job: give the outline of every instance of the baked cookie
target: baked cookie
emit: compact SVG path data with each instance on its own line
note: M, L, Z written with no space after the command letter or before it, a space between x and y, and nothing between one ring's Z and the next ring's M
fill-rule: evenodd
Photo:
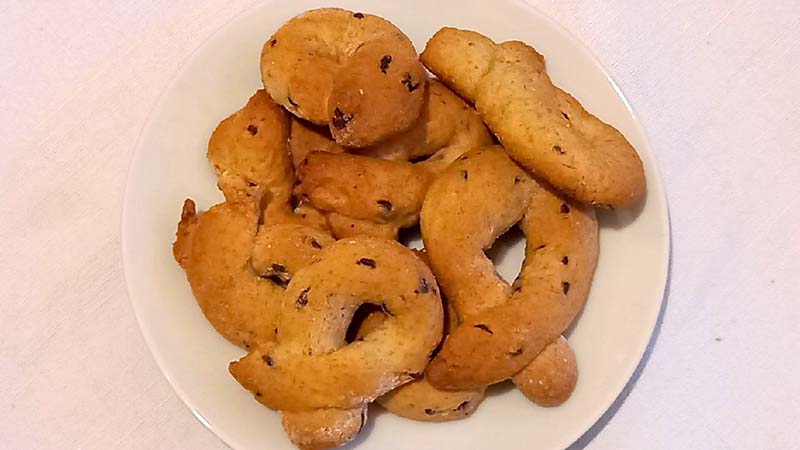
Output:
M320 125L328 125L333 136L339 144L349 147L362 147L370 145L409 128L421 112L426 84L426 75L411 41L396 27L387 20L370 14L356 13L336 8L323 8L305 12L288 21L264 44L261 56L261 69L264 86L275 101L297 116Z
M289 114L269 97L264 90L259 90L252 96L244 107L221 122L212 134L208 146L208 158L219 179L217 184L226 198L241 202L256 196L262 199L262 220L267 223L288 223L305 224L321 228L327 228L325 217L309 205L292 208L292 190L295 178L287 145L290 129Z
M426 375L433 386L442 389L469 389L505 380L517 374L527 366L568 327L586 300L597 259L597 224L592 210L558 196L529 177L510 160L499 146L467 153L434 182L426 197L421 216L422 234L432 267L445 293L459 314L460 326L451 333L437 356L427 368ZM517 280L510 286L498 277L491 262L483 253L500 234L517 222L524 212L521 227L526 236L526 257ZM566 373L561 379L567 389L574 374ZM540 375L550 370L539 368ZM525 382L518 387L525 389Z
M318 259L323 249L334 242L334 238L327 232L311 226L295 224L275 224L261 227L256 234L252 252L251 264L254 271L259 277L268 279L279 286L286 287L294 274L302 268L309 265Z
M335 212L331 212L327 214L327 223L330 230L334 237L341 239L358 236L368 236L393 240L397 240L399 231L398 226L392 223L379 223L368 220L360 219L354 219Z
M353 419L365 411L367 404L379 396L411 380L424 369L430 354L442 337L442 306L435 280L429 269L410 250L395 242L363 237L338 241L325 249L317 262L300 270L295 274L283 296L276 343L268 342L253 349L244 357L230 365L230 373L264 405L284 412L284 425L294 442L309 448L323 448L332 444L339 445L353 436L352 432L340 433L335 440L330 430L354 430ZM361 340L346 344L346 330L356 310L363 304L375 304L390 317L379 327Z
M260 214L257 197L240 202L229 201L214 206L199 216L193 201L188 199L184 204L173 252L176 260L185 271L193 293L204 315L219 333L234 344L247 348L257 343L273 340L276 323L283 289L269 280L260 278L253 270L250 261Z
M313 152L307 156L298 169L298 178L301 180L295 191L300 198L308 199L316 208L326 212L336 212L351 218L403 227L413 225L418 219L418 214L424 195L433 176L427 171L421 169L410 163L401 161L387 161L359 155Z
M460 320L467 321L480 316L489 309L508 303L515 289L498 276L491 260L483 253L502 234L520 220L528 208L538 187L530 177L512 162L500 147L490 147L465 154L435 181L428 192L422 211L422 232L431 266L451 304L457 312ZM545 353L535 359L512 379L530 400L544 406L551 406L568 398L574 388L577 374L572 353L566 342L559 339L551 345L557 351Z
M421 57L425 65L449 86L474 103L478 111L509 153L516 161L535 172L560 191L584 203L601 206L621 206L630 204L645 192L645 177L641 160L635 150L620 132L585 110L575 98L553 85L546 71L544 59L535 49L521 42L513 41L496 44L480 33L452 28L442 28L430 39Z

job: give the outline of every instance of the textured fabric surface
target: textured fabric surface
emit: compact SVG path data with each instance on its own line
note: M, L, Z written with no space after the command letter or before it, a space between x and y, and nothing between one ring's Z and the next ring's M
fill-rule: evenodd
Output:
M796 0L652 0L528 0L577 35L598 57L624 91L648 133L666 184L672 217L673 253L670 289L659 334L627 393L591 432L573 447L592 449L796 449L800 416L800 359L796 355L800 338L800 186L800 16ZM121 200L134 142L159 93L190 53L226 21L255 2L251 0L158 2L143 0L110 2L9 0L0 2L0 278L0 447L20 449L121 449L226 448L191 415L158 370L140 334L126 292L120 257Z

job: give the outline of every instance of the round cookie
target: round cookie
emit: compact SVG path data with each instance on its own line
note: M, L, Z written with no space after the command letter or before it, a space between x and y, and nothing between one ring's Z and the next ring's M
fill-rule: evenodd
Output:
M338 241L325 249L317 262L300 270L295 274L283 296L276 342L267 342L251 350L246 356L230 365L230 373L264 405L284 412L284 425L295 443L301 443L306 448L321 448L334 444L339 445L353 437L353 421L375 398L411 380L424 369L430 354L442 337L442 305L432 273L410 250L392 241L364 237ZM347 344L344 336L355 311L363 304L375 304L389 316L383 324L363 339ZM334 443L331 434L319 429L345 430Z
M347 147L361 147L368 146L407 129L421 113L424 95L426 76L412 43L401 31L387 20L370 14L356 13L336 8L323 8L305 12L289 20L263 45L261 57L262 82L272 98L296 116L320 125L327 125L337 142Z

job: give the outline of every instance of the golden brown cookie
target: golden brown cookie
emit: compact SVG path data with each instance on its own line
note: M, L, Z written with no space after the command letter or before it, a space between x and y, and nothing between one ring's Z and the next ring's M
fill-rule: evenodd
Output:
M421 113L424 95L426 76L412 43L401 31L387 20L370 14L356 13L336 8L323 8L305 12L295 17L282 26L263 46L261 57L262 80L269 94L280 104L297 116L320 125L328 125L336 141L342 145L350 147L368 146L407 129Z
M592 210L560 197L528 177L511 162L499 147L466 154L433 183L426 198L422 213L422 233L432 266L446 294L458 312L462 323L447 339L440 352L426 370L426 376L435 387L443 389L468 389L498 382L513 376L523 369L568 327L586 300L597 259L597 224ZM490 260L483 253L500 233L515 223L524 211L521 227L526 235L526 257L517 281L511 287L496 275Z
M309 448L323 448L332 444L338 445L352 437L352 432L342 432L339 439L332 439L330 432L318 429L321 423L328 430L353 430L353 418L364 411L367 404L379 396L410 380L424 369L430 354L442 337L442 304L433 274L410 250L395 242L372 238L354 238L336 242L323 251L319 261L298 271L294 276L283 296L277 343L268 342L253 349L244 357L230 365L231 374L262 403L274 409L291 413L284 416L284 426L295 441ZM367 303L379 306L389 317L380 327L360 340L347 344L344 336L357 307Z
M289 147L293 166L296 170L309 153L316 151L330 153L343 153L347 150L335 142L328 131L327 127L321 127L292 116L291 123L290 143Z
M434 422L440 422L458 420L468 417L475 411L484 398L485 387L462 391L445 391L436 389L423 377L395 389L377 399L377 403L395 415L419 421ZM360 325L357 336L362 338L380 326L386 319L386 315L379 311L375 311L368 315ZM445 336L453 329L458 326L456 315L452 308L445 308ZM426 257L423 251L414 251L425 262Z
M227 198L240 198L246 194L258 191L264 191L275 208L279 207L288 209L294 177L287 149L287 142L289 134L289 115L281 107L274 103L264 90L259 90L250 98L245 106L221 122L211 135L208 146L208 158L215 172L220 178L220 186Z
M471 31L443 28L430 39L421 57L425 65L451 87L476 105L477 110L515 160L540 175L560 191L585 203L604 206L622 206L632 202L645 192L645 178L642 163L636 151L620 132L588 112L572 96L553 85L546 71L543 57L531 47L521 42L513 41L496 44L486 37Z
M577 362L573 351L564 337L560 337L555 341L551 343L528 365L512 377L512 381L523 394L530 400L542 406L552 407L561 405L570 397L577 383L578 375Z
M484 253L500 235L520 220L533 198L532 194L539 188L533 180L511 161L501 147L490 147L466 153L433 183L426 198L422 214L422 231L431 265L444 291L462 321L478 317L486 310L508 302L514 289L498 276L491 261ZM572 366L562 364L561 360L542 356L535 359L513 379L526 396L536 403L547 406L566 399L574 388L576 371ZM561 353L571 352L566 342L556 341ZM534 387L524 381L532 379L543 383Z
M302 198L306 198L317 208L326 212L336 212L351 218L403 227L413 225L418 219L418 213L432 175L410 163L401 161L387 161L359 155L313 152L307 156L298 169L298 177L301 181L295 192Z
M397 240L398 236L398 228L395 224L389 223L378 223L362 219L354 219L335 212L330 212L327 216L328 225L333 236L340 239L358 236L368 236L382 238L392 240Z
M257 228L259 215L258 199L253 198L239 203L231 201L219 204L198 216L193 201L187 199L184 205L173 250L175 258L185 271L194 295L204 315L219 333L234 344L247 348L257 343L274 339L274 331L283 290L268 280L259 278L250 265L250 259Z
M257 232L252 252L252 258L251 262L253 269L258 276L268 279L278 285L283 287L287 286L293 275L300 269L318 260L323 249L334 242L333 237L327 232L311 226L295 224L276 224L261 227Z
M262 220L267 223L290 223L305 224L323 228L327 227L324 217L308 205L293 210L291 204L292 189L295 179L288 150L289 116L284 109L274 103L264 90L259 90L252 96L244 107L221 122L212 134L208 147L208 158L219 178L218 185L226 198L240 202L254 196L262 197L263 215Z

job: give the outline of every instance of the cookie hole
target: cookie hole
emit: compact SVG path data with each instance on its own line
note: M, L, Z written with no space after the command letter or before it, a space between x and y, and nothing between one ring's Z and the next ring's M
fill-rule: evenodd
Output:
M359 330L361 333L362 337L369 334L375 326L375 324L381 322L380 318L370 317L375 314L386 317L379 305L368 303L364 303L357 308L349 325L345 333L345 342L350 343L355 342L359 336ZM363 331L361 327L366 325L367 327Z
M499 237L489 249L485 250L486 256L494 263L496 271L506 282L511 283L515 280L521 269L524 258L524 245L525 237L520 228L515 226Z

